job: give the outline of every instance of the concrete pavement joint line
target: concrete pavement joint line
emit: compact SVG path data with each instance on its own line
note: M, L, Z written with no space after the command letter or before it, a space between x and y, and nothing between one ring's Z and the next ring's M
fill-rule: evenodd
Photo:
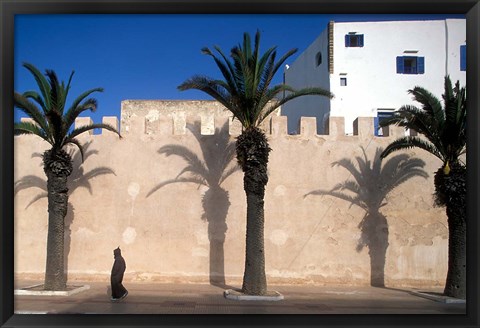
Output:
M442 295L440 295L428 292L415 291L411 291L411 294L428 299L438 302L449 304L465 304L467 300L459 299Z
M253 295L247 295L235 290L229 289L224 291L224 294L225 298L233 300L248 301L279 301L284 299L283 295L276 291L271 292L275 295L267 295L263 296Z
M35 285L26 287L19 289L14 290L14 295L22 295L45 296L70 296L81 292L90 289L90 285L76 286L72 286L76 288L71 290L63 291L57 291L37 290L33 290L33 289L43 285L44 284L37 284L39 285Z
M345 295L365 294L367 294L368 293L364 292L353 290L355 291L326 291L322 293L328 294Z

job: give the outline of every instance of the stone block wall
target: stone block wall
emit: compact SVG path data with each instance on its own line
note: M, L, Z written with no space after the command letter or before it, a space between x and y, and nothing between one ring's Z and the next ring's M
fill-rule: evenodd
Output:
M232 145L242 129L217 102L173 101L123 101L120 123L116 117L107 117L103 120L120 128L123 139L108 131L97 134L84 134L80 138L86 149L86 159L82 164L77 149L71 148L75 170L69 181L69 211L66 218L66 265L69 280L93 280L108 281L113 259L113 249L120 246L127 263L125 281L194 282L216 282L239 286L243 275L245 248L246 202L243 187L243 173L237 169L235 159L224 154L232 154ZM346 137L343 118L329 118L327 135L316 135L316 118L301 118L300 135L288 135L286 117L274 115L264 125L270 145L269 178L265 199L265 235L266 271L269 283L297 283L367 285L384 281L387 286L427 287L443 285L446 276L448 233L444 208L433 208L433 174L441 164L435 157L416 149L391 155L380 164L377 159L380 150L402 133L398 128L390 128L387 138L373 135L373 118L359 118L355 124L356 135ZM46 179L42 166L41 154L50 146L35 136L15 136L15 273L17 278L43 279L46 253L47 219ZM390 190L395 176L412 174L407 181ZM89 123L90 118L80 118L74 123L78 126ZM360 187L355 194L347 190L356 183Z

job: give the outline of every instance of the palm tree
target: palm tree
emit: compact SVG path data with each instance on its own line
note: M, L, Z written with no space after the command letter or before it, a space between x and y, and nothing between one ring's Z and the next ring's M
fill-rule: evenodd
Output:
M188 165L181 170L175 179L165 181L155 187L148 193L147 197L166 185L177 183L194 183L208 188L201 199L204 212L201 219L208 222L208 235L210 243L210 284L220 286L225 286L224 262L224 245L227 229L226 219L230 205L228 192L222 187L222 183L231 175L239 169L238 165L231 165L235 152L235 146L228 133L228 121L223 127L215 129L214 136L202 136L200 132L200 122L196 121L194 125L186 125L200 144L203 160L187 147L180 145L166 145L160 148L158 152L167 156L180 156Z
M458 80L453 88L450 76L446 76L444 80L443 108L441 101L426 89L418 86L408 91L416 102L421 103L421 108L411 105L404 105L389 119L381 122L381 126L386 126L394 124L413 130L424 136L424 138L417 136L405 136L394 141L380 154L384 158L394 151L416 147L420 148L432 154L441 160L443 164L436 172L434 177L435 191L435 205L445 206L446 210L449 232L448 261L448 270L444 292L448 296L465 299L466 293L466 165L460 158L466 151L466 88L461 86Z
M73 169L71 156L63 149L68 145L74 145L78 147L83 163L84 153L82 145L76 137L82 133L98 128L105 129L116 133L120 136L119 132L112 126L107 124L91 124L77 128L72 128L76 118L83 112L87 110L95 111L97 107L97 100L93 98L86 98L94 92L102 92L103 88L95 88L84 92L74 100L70 107L65 112L65 107L70 85L74 72L70 76L66 86L63 81L60 83L55 72L47 69L44 77L35 66L25 62L23 66L34 76L40 92L34 91L28 91L22 94L17 92L14 93L14 105L30 117L35 122L19 122L14 125L14 135L31 134L36 135L50 144L51 148L43 152L43 166L47 179L48 203L48 225L46 269L44 286L44 290L66 290L66 279L64 269L64 241L65 219L68 203L68 194L67 179Z
M68 153L72 156L73 168L72 174L67 182L67 185L70 195L73 195L75 191L80 188L85 188L89 191L90 195L93 195L92 187L89 180L102 175L111 174L116 175L114 171L107 167L98 167L86 172L82 166L83 162L79 152L75 152L71 148ZM35 187L41 190L26 206L25 209L29 208L32 205L38 200L48 198L47 181L44 179L35 175L26 175L14 183L14 195L23 190ZM67 213L64 220L64 224L65 228L64 233L65 237L64 248L64 268L66 273L68 273L68 255L70 251L71 237L71 228L74 218L73 204L69 201L67 209ZM84 159L86 159L92 155L98 154L98 150L88 150L93 141L89 141L83 145L84 153ZM34 153L31 158L42 157L42 153Z
M265 270L264 239L264 201L265 187L268 181L267 167L270 148L265 134L260 128L260 124L274 111L286 102L298 97L306 95L318 95L332 97L331 92L318 88L308 88L296 90L285 84L270 86L274 76L288 58L298 50L293 48L276 62L276 47L269 48L262 56L259 52L260 40L260 31L256 32L253 49L249 33L244 33L243 43L232 48L229 60L219 47L214 46L218 55L214 54L209 48L203 48L201 52L212 57L223 76L224 80L219 80L204 76L196 75L182 83L178 88L182 90L195 89L205 92L225 106L242 125L242 133L237 137L235 147L237 160L244 173L244 188L247 200L247 215L245 268L242 287L242 293L249 295L266 295L267 289ZM276 100L284 91L289 93L283 98Z
M369 160L363 147L363 157L356 156L357 166L350 160L346 158L333 163L332 166L340 166L349 171L354 180L349 179L334 186L330 191L324 190L317 190L310 192L304 196L313 195L329 195L349 202L353 205L357 205L365 211L365 215L359 225L361 232L361 237L357 245L357 251L360 252L364 247L368 247L371 269L371 285L377 287L385 287L385 281L384 270L386 253L388 246L388 223L386 218L379 210L386 204L386 198L392 190L416 175L427 179L428 174L422 170L426 163L420 159L410 157L406 154L397 155L382 163L380 159L380 154L384 149L377 148L373 161Z

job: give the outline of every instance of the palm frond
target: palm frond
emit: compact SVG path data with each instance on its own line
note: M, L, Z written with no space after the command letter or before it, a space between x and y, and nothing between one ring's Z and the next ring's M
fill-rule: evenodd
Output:
M22 94L23 97L34 100L36 103L40 105L44 113L48 110L47 109L45 103L43 99L38 92L34 91L27 91Z
M93 112L97 109L97 104L95 100L94 107L90 108L89 108L85 106L80 106L81 103L94 92L102 92L105 90L102 88L94 88L89 90L88 90L79 95L72 103L71 105L65 114L65 121L69 122L73 122L78 115L85 110L89 109ZM83 108L84 109L79 112L78 111ZM84 103L88 104L88 101Z
M434 125L433 129L442 129L445 119L445 114L443 108L442 110L442 105L439 99L430 92L424 88L418 86L409 91L410 94L413 95L413 99L421 104L422 104L422 108L428 115L432 117L432 122Z
M291 49L280 58L274 66L272 74L275 75L279 69L283 67L284 62L291 56L297 52L299 50L296 48L292 49Z
M64 88L64 100L66 101L69 92L71 87L70 87L72 79L73 79L73 76L75 72L73 71L72 71L68 80L67 84ZM65 107L65 102L64 105L63 107Z
M223 52L219 47L215 47L215 50L219 53L223 60L223 61L212 53L212 51L208 48L203 48L201 53L211 56L214 60L217 66L220 70L226 81L226 85L222 86L231 93L235 91L237 88L236 80L235 79L234 70L231 64L227 59Z
M65 115L64 118L64 123L66 128L69 129L74 123L77 117L84 112L88 110L95 112L96 109L98 104L97 100L93 98L89 98L83 103L78 105L73 109L69 109Z
M256 32L253 48L248 32L243 34L243 42L232 48L230 54L230 58L226 57L219 47L214 47L220 56L214 55L212 51L206 47L202 49L203 53L212 57L226 80L221 82L210 78L197 75L187 80L178 87L179 90L196 89L208 94L218 101L234 114L234 118L238 119L244 128L257 127L263 122L270 113L287 101L303 95L322 95L333 96L324 90L298 90L293 92L280 103L269 107L265 113L265 106L280 92L289 88L284 86L275 86L271 89L270 84L274 76L286 60L298 50L294 49L289 51L277 61L276 56L276 47L271 47L260 55L260 31Z
M297 90L287 86L282 86L274 89L277 93L277 94L283 90L290 90L291 92L283 98L277 102L273 104L267 109L263 112L259 119L258 124L259 124L264 120L274 111L279 107L288 102L296 98L309 95L313 95L324 96L329 98L333 98L335 96L331 92L322 88L316 87L310 87Z
M382 158L396 150L418 147L432 153L444 162L448 161L452 163L459 161L459 157L466 147L466 88L460 88L459 80L453 89L449 75L444 78L443 108L439 99L426 89L418 86L408 92L413 95L413 99L422 105L421 109L411 105L402 106L392 117L381 122L379 126L387 126L393 124L414 130L425 136L429 142L423 141L417 138L401 138L390 145L382 154Z
M269 94L270 89L270 85L274 77L274 68L276 55L275 48L270 48L264 55L261 60L262 70L260 79L259 83L257 87L256 96L256 100L258 104L259 108L263 108L270 99L273 99L273 96L277 93ZM275 85L273 88L275 89Z
M50 85L47 80L44 76L36 67L29 63L23 63L23 66L29 71L30 71L36 81L44 100L44 103L45 107L44 108L46 114L47 112L51 106L50 99L50 93L51 89Z
M446 84L444 97L446 117L446 121L444 131L442 135L442 142L446 145L448 145L448 154L445 156L452 162L458 161L457 160L466 145L466 92L465 88L460 88L458 80L453 90L451 84L451 83L447 76L445 83Z
M35 124L34 123L26 122L16 122L14 125L14 135L32 134L36 135L40 137L44 140L53 145L53 140L50 139L44 131Z
M223 82L216 80L203 76L196 75L181 84L177 88L182 91L190 89L194 89L202 91L206 93L222 104L225 107L231 111L235 118L236 118L243 123L246 119L243 112L237 108L238 107L233 100L231 94L226 90Z
M276 89L277 93L284 90L288 90L291 92L284 98L280 99L276 104L272 105L272 107L265 111L263 115L262 114L262 119L264 119L274 111L274 110L288 102L296 98L306 96L322 96L330 98L335 98L334 94L327 90L322 88L314 87L310 87L296 90L291 87L287 86L283 86Z
M63 107L62 107L64 103L62 98L63 96L62 92L62 88L59 82L58 78L56 74L53 70L47 70L45 75L47 76L50 86L50 92L49 97L51 106L48 108L49 110L48 114L52 111L58 112L59 116L63 116Z
M435 144L440 152L444 153L444 146L441 139L441 130L437 130L436 125L433 121L433 117L428 114L423 110L411 105L405 105L395 112L393 116L384 120L380 124L382 127L394 124L398 126L413 130L423 135L433 144Z
M210 78L205 76L195 75L178 86L177 88L182 91L190 89L194 89L202 91L208 94L225 106L230 106L230 95L226 89L224 84L219 81Z
M71 140L75 138L79 135L85 132L96 129L104 129L115 133L121 138L122 138L119 132L111 125L103 123L93 123L95 124L90 124L82 126L71 131L67 136L64 141L64 145L72 141Z
M381 158L384 158L393 152L399 150L403 150L410 149L416 147L424 150L430 153L439 158L443 163L444 157L443 155L434 144L418 137L414 136L407 136L398 139L389 144L381 154Z
M45 132L49 130L47 122L42 114L35 104L29 101L25 95L22 95L14 91L14 106L26 114L36 122L41 129Z

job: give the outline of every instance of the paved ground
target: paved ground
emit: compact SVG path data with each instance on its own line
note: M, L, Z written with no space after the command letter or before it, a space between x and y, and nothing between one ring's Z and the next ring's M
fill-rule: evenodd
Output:
M242 301L226 299L223 295L224 290L233 286L218 287L206 284L168 284L124 283L130 294L123 300L115 303L110 302L108 282L93 282L78 283L74 285L90 285L89 289L70 296L52 296L14 295L14 309L16 314L28 314L45 313L68 314L78 313L85 314L465 314L466 304L444 303L413 295L410 290L367 287L298 286L269 286L269 289L280 292L285 298L280 301ZM17 282L16 289L41 283L42 282L23 281ZM436 293L441 290L429 290Z

